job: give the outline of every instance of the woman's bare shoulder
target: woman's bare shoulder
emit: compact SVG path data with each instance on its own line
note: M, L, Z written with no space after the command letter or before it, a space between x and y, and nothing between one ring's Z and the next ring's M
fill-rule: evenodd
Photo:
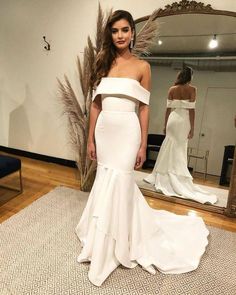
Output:
M198 88L192 85L189 85L189 89L190 87L191 91L196 92L197 89Z
M141 69L150 69L150 64L146 61L139 58L135 56L133 56L132 61L133 62L135 62L136 66L137 66Z
M169 87L168 92L168 99L173 99L172 96L172 95L174 92L176 88L176 87L177 86L173 85Z
M177 87L176 85L171 85L173 86L170 86L168 91L170 92L174 91Z
M151 69L150 64L146 61L136 58L135 59L135 64L138 76L138 79L140 83L143 87L149 91L150 91L151 85Z
M147 61L143 60L139 60L140 64L140 67L145 71L150 70L150 68L151 68L149 63Z

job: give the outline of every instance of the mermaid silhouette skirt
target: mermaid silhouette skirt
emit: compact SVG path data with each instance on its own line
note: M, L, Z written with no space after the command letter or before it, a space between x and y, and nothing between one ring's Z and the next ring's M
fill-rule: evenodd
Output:
M191 271L197 268L208 243L208 231L202 219L198 217L188 216L179 216L163 210L155 210L149 207L134 180L134 167L138 150L140 145L141 135L139 120L135 112L135 107L138 101L142 99L148 104L148 92L137 81L126 78L103 78L97 89L94 98L98 94L102 94L102 110L97 120L95 131L96 148L98 163L96 178L81 218L76 228L76 232L81 242L82 248L81 252L77 259L79 263L90 262L90 267L88 275L90 281L95 285L100 286L112 272L120 265L129 268L139 265L151 274L155 274L157 270L167 274L177 274Z

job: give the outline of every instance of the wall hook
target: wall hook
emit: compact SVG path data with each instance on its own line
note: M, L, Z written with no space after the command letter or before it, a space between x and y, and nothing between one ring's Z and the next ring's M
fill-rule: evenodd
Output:
M45 49L49 51L50 49L50 44L46 41L46 37L44 36L43 35L44 42L48 45L44 46Z

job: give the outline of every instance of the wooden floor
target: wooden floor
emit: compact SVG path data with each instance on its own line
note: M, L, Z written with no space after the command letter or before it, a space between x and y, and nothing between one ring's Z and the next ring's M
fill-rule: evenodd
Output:
M18 157L22 159L22 171L24 191L23 193L17 196L13 197L13 193L3 189L0 189L0 222L4 221L24 208L57 186L62 185L76 189L80 189L77 169L63 166L51 163L44 162L22 157ZM201 216L208 225L210 225L227 230L236 232L236 218L229 218L225 216L201 210L199 210L186 206L176 204L160 200L154 198L146 197L146 199L150 206L157 209L162 209L183 215L192 215ZM16 186L18 179L18 175L17 173L12 176L1 179L1 184Z

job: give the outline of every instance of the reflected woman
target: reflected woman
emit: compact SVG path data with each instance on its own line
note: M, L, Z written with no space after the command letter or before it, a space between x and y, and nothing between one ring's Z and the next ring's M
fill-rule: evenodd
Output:
M167 106L165 120L164 132L166 136L159 153L153 170L151 174L147 176L144 180L149 183L155 186L156 190L168 196L174 196L187 199L191 199L201 203L209 203L213 204L217 201L217 197L203 190L198 186L193 183L191 174L189 172L187 165L187 151L188 139L192 138L194 134L195 104L196 102L196 88L190 84L192 79L193 71L191 67L186 67L179 72L174 86L170 87L168 94Z

